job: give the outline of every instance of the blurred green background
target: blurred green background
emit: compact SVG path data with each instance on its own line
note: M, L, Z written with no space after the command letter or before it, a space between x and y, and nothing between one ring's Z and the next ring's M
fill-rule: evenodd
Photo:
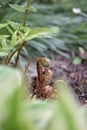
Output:
M87 5L87 0L77 0L79 1L71 0L31 0L31 5L37 8L39 10L35 13L30 13L28 17L27 24L32 27L45 27L58 26L60 29L60 33L57 34L57 35L50 39L41 38L37 38L33 40L29 41L29 45L28 43L25 49L24 47L23 50L22 54L27 57L33 57L35 58L41 56L46 56L52 58L54 58L56 54L59 55L61 55L67 58L73 58L78 55L79 46L80 47L81 47L86 50L87 50ZM0 18L1 22L4 22L9 19L13 21L19 22L23 22L24 15L13 10L9 7L8 3L13 4L13 3L18 4L25 4L25 1L21 0L0 0L0 6L1 4L0 13ZM79 14L78 11L77 13L78 7L81 12ZM74 9L76 12L71 11ZM4 34L4 29L3 32Z

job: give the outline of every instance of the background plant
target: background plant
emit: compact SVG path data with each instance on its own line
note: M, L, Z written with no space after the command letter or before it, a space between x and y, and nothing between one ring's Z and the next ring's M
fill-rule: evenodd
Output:
M77 52L79 49L79 47L81 47L86 50L87 50L86 33L87 18L80 14L74 14L72 10L74 8L80 8L82 12L87 13L87 7L86 9L87 2L86 0L80 1L82 0L77 1L67 0L63 1L63 0L42 0L43 1L37 0L38 1L32 0L31 2L33 6L37 8L38 9L37 13L36 13L32 15L32 12L29 16L27 22L28 25L32 27L37 26L41 26L39 27L46 26L59 26L61 30L59 35L51 39L42 39L44 38L39 39L35 39L29 42L33 44L30 44L28 47L28 43L26 49L26 50L22 52L23 56L25 51L25 55L27 56L29 55L33 57L37 56L47 56L51 57L51 55L49 55L49 51L53 50L52 51L63 56L65 56L68 58L74 57L78 55ZM4 17L2 15L2 21L6 20L9 16L9 19L14 20L18 19L18 21L22 21L20 20L23 19L23 15L18 15L18 18L16 14L16 12L12 12L12 16L11 14L10 16L8 12ZM21 1L23 4L23 1L18 0L20 1L15 1L15 3L18 2L20 3ZM34 52L29 54L27 52ZM69 52L69 55L66 53ZM8 1L11 2L13 1ZM10 8L9 11L10 13ZM70 57L69 56L70 54Z
M14 55L14 54L18 53L17 54L15 62L15 66L17 66L17 65L19 58L20 53L22 49L27 43L27 41L37 37L42 36L48 37L49 36L46 36L50 34L50 38L52 33L55 33L59 30L56 28L31 28L28 26L26 26L27 19L28 15L28 11L31 12L36 12L36 8L35 8L31 6L30 5L30 0L28 0L27 3L27 5L23 5L21 6L17 4L9 4L10 7L15 10L20 12L24 13L24 19L22 23L18 23L10 20L7 20L7 23L1 23L0 25L0 29L4 28L8 30L7 34L5 33L2 35L1 33L0 37L1 41L0 56L8 56L6 57L5 58L5 63L8 65L9 64L11 60Z
M44 1L46 0L39 1L41 0L34 1L36 0L31 0L31 4L38 9L37 13L29 14L27 22L27 25L29 25L29 27L34 27L38 26L41 27L45 26L48 27L55 26L59 26L60 28L60 34L59 32L58 36L54 37L51 39L36 38L27 42L26 48L23 48L21 52L22 56L27 57L34 57L45 56L53 58L56 57L52 54L58 54L63 56L67 58L73 58L73 60L76 56L76 61L77 63L77 59L80 61L82 60L78 58L79 54L78 56L79 47L83 48L84 51L87 51L86 29L87 22L87 18L85 17L81 14L76 14L71 10L74 8L78 8L85 14L87 14L87 7L86 9L87 2L86 0L80 1L82 0L77 1L67 0L63 1L63 0L53 0ZM19 15L21 14L11 9L7 4L8 2L12 4L14 4L14 1L9 0L7 1L0 1L0 2L2 6L0 9L0 14L1 22L5 21L8 19L12 21L21 22L23 22L24 15ZM16 2L15 0L15 4L20 4L20 3L24 5L25 3L25 2L21 0L17 0ZM1 30L1 34L5 32L6 34L6 30ZM49 52L53 52L54 53L49 53ZM3 11L3 15L2 13Z

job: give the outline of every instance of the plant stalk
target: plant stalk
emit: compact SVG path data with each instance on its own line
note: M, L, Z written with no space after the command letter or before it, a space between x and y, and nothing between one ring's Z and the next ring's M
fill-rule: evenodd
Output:
M19 48L17 54L16 60L15 61L15 65L14 66L16 67L18 63L20 54L21 48Z
M17 64L20 52L21 48L25 46L27 42L25 41L24 41L21 46L19 46L16 50L11 53L9 57L6 58L5 64L8 65L10 61L14 54L18 51L17 59L15 60L17 60L16 63Z
M30 0L27 0L27 7L25 13L23 26L24 26L25 28L27 19L28 15L28 11L30 6Z

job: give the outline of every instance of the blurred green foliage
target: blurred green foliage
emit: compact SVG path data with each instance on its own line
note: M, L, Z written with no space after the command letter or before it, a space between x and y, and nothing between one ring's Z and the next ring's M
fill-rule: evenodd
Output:
M86 130L87 128L86 110L87 108L82 107L76 100L71 91L67 86L67 84L63 81L57 81L55 84L55 85L58 90L58 99L49 101L46 100L44 101L36 99L32 99L28 98L29 99L23 98L25 93L24 92L25 84L24 86L23 74L17 70L12 69L7 67L2 67L0 66L0 111L0 129L3 130L55 130L53 129L60 130Z

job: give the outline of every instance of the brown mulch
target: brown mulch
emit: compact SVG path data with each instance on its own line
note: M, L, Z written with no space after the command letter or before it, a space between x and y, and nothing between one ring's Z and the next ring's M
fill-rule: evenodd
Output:
M85 60L81 63L83 64L78 65L74 65L70 60L62 58L56 58L55 62L54 60L53 62L53 66L52 64L51 71L52 69L54 76L53 74L53 78L54 80L59 79L63 79L67 81L74 90L74 91L78 96L78 97L82 103L86 103L87 101L87 61Z

